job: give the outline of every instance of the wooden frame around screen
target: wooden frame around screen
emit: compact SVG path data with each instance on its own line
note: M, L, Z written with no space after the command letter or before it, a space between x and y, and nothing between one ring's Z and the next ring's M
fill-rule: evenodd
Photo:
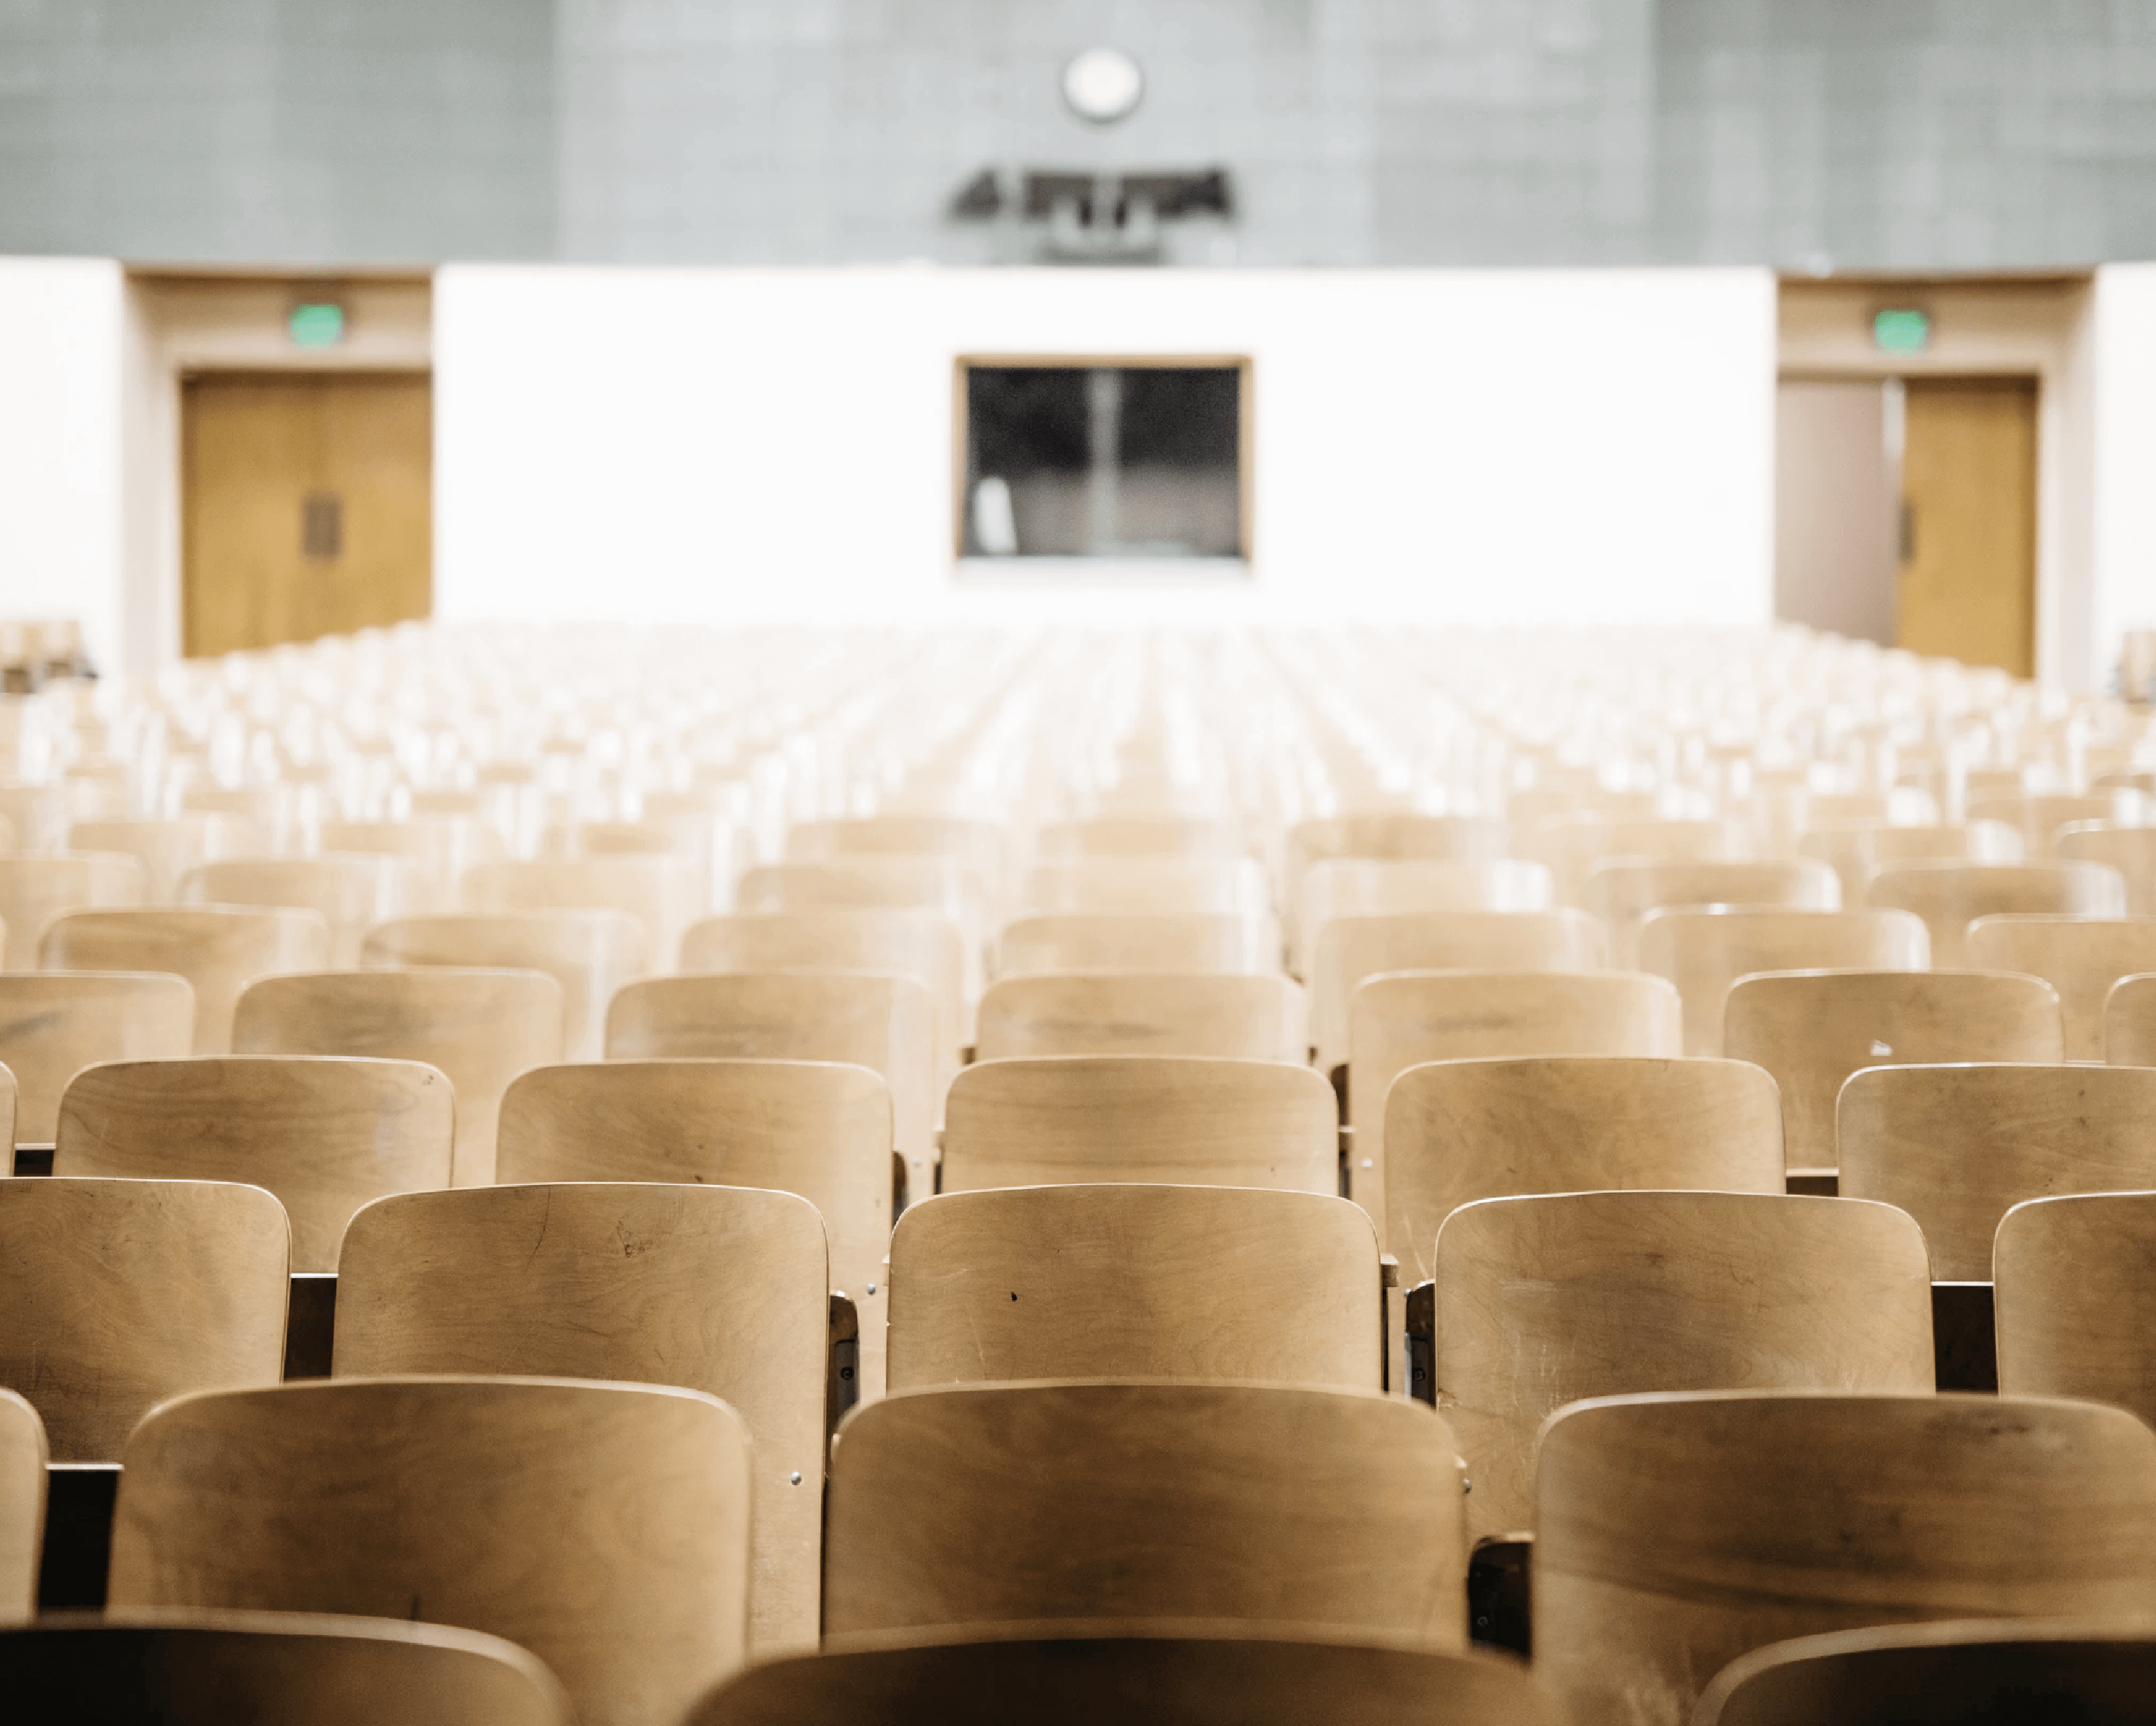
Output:
M967 375L972 367L1089 370L1096 369L1234 369L1238 372L1237 496L1238 562L1254 566L1254 362L1249 354L1070 353L967 353L954 357L952 427L952 553L955 563L967 561L965 545L968 436Z

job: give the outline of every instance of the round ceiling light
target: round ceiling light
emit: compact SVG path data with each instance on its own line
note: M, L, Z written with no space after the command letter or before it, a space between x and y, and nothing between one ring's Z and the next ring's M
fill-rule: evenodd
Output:
M1130 55L1115 48L1095 48L1078 54L1064 68L1061 85L1065 100L1074 113L1095 124L1107 125L1125 118L1138 105L1145 84L1142 69Z

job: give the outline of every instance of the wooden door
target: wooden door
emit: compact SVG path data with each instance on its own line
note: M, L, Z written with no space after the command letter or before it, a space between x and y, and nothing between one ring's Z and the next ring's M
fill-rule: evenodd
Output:
M190 656L254 649L428 616L431 600L431 383L426 375L321 372L203 374L185 379L182 393L183 646Z
M1897 591L1897 645L1925 655L1944 655L2029 676L2034 670L2036 507L2037 387L2033 378L1912 378L1906 383L1906 428L1902 467L1902 539Z

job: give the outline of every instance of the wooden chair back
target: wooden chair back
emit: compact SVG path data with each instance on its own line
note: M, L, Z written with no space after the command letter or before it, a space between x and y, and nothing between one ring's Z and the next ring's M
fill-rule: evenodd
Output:
M43 932L65 913L93 908L141 907L146 902L147 873L139 858L116 851L59 855L0 855L0 952L4 952L4 970L16 972L38 969Z
M1896 1205L1917 1219L1930 1247L1934 1276L1941 1281L1987 1281L1991 1277L1994 1240L2004 1216L2017 1203L2048 1195L2156 1187L2156 1148L2147 1127L2156 1113L2156 1068L1957 1063L1881 1067L1853 1074L1841 1089L1837 1112L1841 1193Z
M503 860L506 845L498 830L472 818L413 816L400 821L324 821L319 830L320 848L326 853L381 855L406 860L420 871L426 897L411 907L415 913L438 913L449 908L455 886L468 870L480 863Z
M1356 989L1368 979L1385 973L1436 970L1578 972L1602 969L1607 963L1606 937L1599 922L1574 908L1536 912L1440 912L1335 918L1317 931L1311 977L1313 1040L1318 1064L1326 1071L1349 1058L1349 1004Z
M1284 976L1094 972L1009 977L991 985L982 998L976 1042L978 1061L1042 1056L1122 1054L1181 1055L1306 1063L1309 1048L1306 998L1301 987Z
M184 977L194 994L192 1053L209 1057L229 1052L236 998L249 982L263 976L325 968L331 958L330 930L319 913L307 910L221 908L83 911L64 915L48 926L39 948L41 968L50 971L165 972Z
M2149 812L2149 799L2136 789L2116 788L2076 794L2031 794L1971 797L1965 809L1968 819L1999 821L2015 827L2021 835L2028 858L2037 860L2054 860L2060 855L2056 841L2062 828L2097 820L2129 825L2143 824Z
M526 1648L558 1677L585 1726L663 1726L743 1660L751 1507L749 1437L738 1416L713 1397L676 1389L572 1380L448 1379L305 1381L264 1390L199 1394L162 1405L138 1426L126 1445L114 1521L108 1600L115 1609L178 1606L408 1616L501 1636Z
M989 884L962 859L937 855L855 855L813 861L761 866L747 869L735 885L735 910L740 912L848 909L913 909L936 912L951 918L959 929L964 953L966 997L977 999L983 979L985 949L990 922Z
M2126 915L2125 885L2119 873L2107 866L2091 863L1984 864L1950 860L1887 864L1874 872L1866 902L1874 908L1901 908L1922 916L1930 932L1933 963L1943 969L1975 966L1968 942L1969 926L1979 917L2004 913L2040 913L2118 917Z
M1017 902L1020 911L1041 914L1213 915L1261 917L1272 910L1272 891L1260 864L1250 857L1089 858L1040 864L1024 876Z
M290 1229L279 1201L259 1187L206 1180L59 1179L0 1181L0 1384L19 1391L37 1407L55 1461L115 1462L134 1424L157 1403L187 1391L275 1384L282 1378L290 1265Z
M644 936L646 965L655 974L670 969L685 932L706 909L706 887L691 865L662 856L613 855L568 860L498 861L475 865L464 875L459 892L465 909L479 913L612 910L634 918Z
M1040 829L1034 845L1037 856L1045 860L1091 859L1236 859L1246 855L1246 846L1236 823L1208 818L1166 815L1122 815L1050 823Z
M1296 823L1286 835L1286 881L1291 888L1298 887L1304 870L1320 860L1352 859L1484 863L1502 860L1508 855L1509 833L1505 822L1481 818L1396 813L1368 813L1310 819Z
M1141 969L1199 974L1269 974L1279 972L1281 948L1277 922L1269 914L1255 917L1233 915L1075 913L1023 917L1006 925L998 943L996 971L998 977L1084 970L1129 971Z
M1974 921L1968 933L1969 963L1979 968L2036 975L2051 984L2061 999L2066 1059L2097 1061L2104 1060L2104 1010L2111 990L2121 979L2156 970L2156 916L2102 918L2022 914L1988 916Z
M2156 1609L2156 1434L2123 1411L2092 1404L2017 1398L1782 1392L1625 1396L1572 1405L1544 1427L1538 1454L1533 1620L1536 1668L1577 1718L1683 1726L1711 1676L1744 1652L1789 1637L1921 1619L2148 1615Z
M1684 1003L1685 1053L1717 1056L1723 1052L1723 1018L1728 991L1739 977L1758 973L1815 969L1922 970L1929 968L1929 940L1923 922L1907 912L1876 910L1819 911L1691 907L1662 908L1647 913L1639 932L1636 958L1640 969L1670 979Z
M27 1623L37 1612L46 1509L48 1446L39 1417L28 1400L13 1390L0 1389L0 1624Z
M711 1185L576 1182L405 1195L369 1205L354 1217L340 1252L334 1376L490 1374L637 1381L706 1391L732 1406L752 1435L754 1573L750 1590L750 1650L756 1654L815 1646L818 1635L829 1280L824 1223L814 1205L791 1193Z
M59 1099L68 1083L85 1067L103 1061L182 1058L192 1053L194 1017L193 990L182 976L153 973L33 973L0 975L0 1063L15 1081L13 1143L49 1144L55 1137Z
M1734 819L1614 816L1581 811L1542 820L1523 852L1551 866L1560 904L1583 905L1588 875L1597 865L1619 859L1674 863L1738 860L1752 855L1754 840L1747 825Z
M2056 854L2061 860L2098 863L2118 870L2124 884L2128 913L2135 917L2156 914L2156 826L2118 827L2105 820L2071 824L2060 830L2056 838Z
M1603 920L1609 932L1611 963L1626 969L1638 967L1640 927L1650 912L1667 907L1729 907L1789 912L1836 912L1842 907L1839 879L1830 866L1815 858L1699 862L1614 860L1597 864L1588 873L1582 891L1582 907Z
M1315 1071L1281 1063L1178 1056L1098 1056L1004 1060L978 1064L962 1071L947 1097L941 1189L954 1193L993 1188L1134 1182L1246 1187L1337 1194L1337 1107L1332 1089Z
M1335 917L1458 912L1547 912L1555 904L1553 880L1547 865L1517 859L1477 862L1338 859L1315 862L1303 871L1295 912L1295 968L1298 975L1308 978L1316 962L1316 932Z
M1982 820L1950 824L1891 825L1879 820L1820 822L1798 839L1799 855L1826 861L1839 876L1844 907L1862 907L1874 871L1892 862L1932 860L2019 863L2025 855L2017 829L2001 822Z
M1381 1240L1413 1282L1434 1275L1434 1249L1441 1225L1460 1206L1483 1199L1536 1194L1643 1189L1775 1194L1784 1191L1781 1119L1773 1081L1755 1065L1726 1060L1587 1056L1450 1060L1408 1068L1397 1077L1387 1098L1383 1165L1365 1172L1359 1144L1351 1164L1358 1195L1374 1173L1384 1202Z
M884 1270L893 1223L892 1112L890 1089L874 1070L830 1061L692 1060L613 1061L537 1068L513 1082L503 1098L497 1176L501 1184L631 1181L768 1189L796 1194L815 1207L828 1232L832 1287L850 1295L860 1313L860 1380L865 1395L881 1392L887 1293Z
M943 1194L906 1210L891 1245L890 1384L894 1390L996 1381L1091 1378L1253 1380L1382 1390L1384 1318L1377 1241L1366 1215L1346 1200L1312 1194L1197 1186L1075 1185Z
M2156 1635L2092 1622L2056 1623L1980 1620L1890 1626L1795 1638L1755 1650L1727 1666L1707 1687L1693 1717L1693 1726L1940 1726L2010 1718L2076 1723L2075 1726L2123 1726L2145 1715L2148 1697L2156 1691Z
M1090 1726L1110 1718L1132 1726L1385 1726L1408 1718L1434 1726L1560 1726L1554 1703L1521 1662L1321 1627L1152 1626L1104 1622L1096 1626L1038 1626L1004 1635L991 1627L963 1641L857 1636L813 1655L758 1664L728 1681L692 1710L685 1726L820 1726L849 1717L896 1726L1009 1726L1012 1698L1022 1697L1029 1726Z
M441 967L540 970L552 977L562 989L563 1007L562 1046L566 1059L598 1059L603 1050L606 1014L613 994L645 971L644 933L634 918L617 911L572 911L418 916L393 921L370 932L362 947L362 963L371 968Z
M1328 1624L1462 1646L1465 1627L1460 1476L1446 1425L1424 1405L1370 1392L1271 1385L1090 1382L962 1387L897 1395L855 1410L835 1442L827 1515L826 1636L1046 1620L1191 1619Z
M1999 1223L1992 1256L1999 1384L2004 1395L2071 1397L2114 1405L2156 1425L2156 1372L2152 1372L2147 1344L2156 1303L2147 1268L2156 1255L2156 1191L2083 1193L2030 1199L2013 1205Z
M953 859L978 871L991 893L1002 891L1008 867L1008 848L1004 830L998 824L948 814L885 813L872 816L796 822L788 832L785 852L789 861L817 861L854 856L932 856Z
M1724 1051L1730 1058L1753 1061L1771 1073L1780 1091L1785 1155L1792 1170L1836 1167L1835 1105L1845 1080L1864 1067L1968 1061L2057 1062L2063 1059L2063 1033L2056 994L2040 979L1987 972L1812 971L1751 975L1732 985L1724 1014Z
M1929 1392L1934 1381L1930 1279L1923 1235L1909 1217L1882 1204L1757 1193L1630 1190L1584 1192L1488 1199L1455 1210L1442 1224L1435 1245L1434 1384L1475 1486L1466 1503L1471 1539L1532 1528L1534 1442L1543 1421L1560 1406L1589 1397L1650 1391L1794 1389Z
M441 1070L451 1084L454 1108L453 1185L463 1187L490 1185L494 1178L498 1115L502 1092L518 1073L562 1059L562 992L556 979L542 971L441 968L326 972L263 979L244 989L234 1014L234 1051L244 1055L350 1056L421 1061Z
M26 1718L67 1719L93 1726L154 1720L157 1726L229 1726L229 1723L281 1722L283 1726L370 1726L393 1719L400 1726L575 1726L567 1699L554 1677L530 1653L500 1638L429 1624L341 1616L195 1610L129 1614L119 1620L69 1615L0 1634L0 1691L15 1697Z
M73 852L122 853L136 856L145 870L145 904L167 907L174 902L181 880L188 871L213 856L235 855L239 843L264 836L245 831L246 824L228 818L207 815L164 819L80 820L69 824L66 847Z
M2156 972L2120 978L2106 995L2103 1018L2104 1059L2109 1065L2156 1066Z
M185 906L285 907L319 912L330 927L332 964L342 968L357 965L364 934L370 927L414 909L411 876L393 858L367 853L300 858L228 859L200 865L189 871L179 884L177 902Z
M439 1071L415 1061L342 1058L223 1056L106 1064L85 1070L69 1084L60 1103L54 1168L55 1175L241 1183L264 1188L282 1204L291 1225L291 1269L302 1272L331 1271L345 1224L361 1205L393 1193L449 1185L454 1110L449 1085Z

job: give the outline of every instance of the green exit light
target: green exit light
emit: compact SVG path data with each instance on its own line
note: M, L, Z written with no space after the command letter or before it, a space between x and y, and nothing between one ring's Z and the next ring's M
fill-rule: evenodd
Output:
M345 334L345 314L342 306L332 301L300 304L292 309L288 317L288 329L290 339L298 347L319 349L336 346Z
M1920 351L1928 347L1931 331L1931 319L1926 311L1912 308L1882 309L1875 314L1871 333L1876 348L1888 352L1910 352Z

